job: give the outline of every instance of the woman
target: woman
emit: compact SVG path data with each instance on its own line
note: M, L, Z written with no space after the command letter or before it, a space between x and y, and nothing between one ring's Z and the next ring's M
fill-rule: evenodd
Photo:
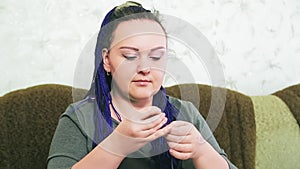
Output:
M167 55L167 35L156 14L144 9L140 4L133 2L128 2L111 10L104 19L98 36L95 54L95 66L94 79L88 94L83 101L72 104L61 117L52 142L48 159L48 169L60 168L85 169L102 168L107 169L126 168L130 169L141 168L158 169L181 168L185 169L194 168L236 168L227 159L226 155L219 146L201 115L192 104L167 96L162 85L166 67Z

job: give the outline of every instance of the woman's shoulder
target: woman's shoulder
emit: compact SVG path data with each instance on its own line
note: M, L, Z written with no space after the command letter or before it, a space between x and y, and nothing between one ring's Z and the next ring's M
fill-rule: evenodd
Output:
M86 113L84 114L92 113L94 110L94 106L95 104L93 100L85 99L78 101L70 104L67 108L66 111L61 115L72 116L78 114L79 114Z
M193 109L194 112L195 110L198 111L198 110L194 105L192 102L184 100L178 99L180 98L176 98L172 96L167 95L169 102L173 105L178 109L182 108L187 109Z
M88 122L92 122L94 117L95 103L93 100L87 99L83 99L83 100L70 104L66 109L64 113L62 113L61 118L67 118L71 119L74 123L83 125L82 124L84 123L85 124Z
M89 100L85 99L86 100L83 100L70 104L66 110L61 116L60 118L63 119L70 121L71 120L81 131L83 133L86 135L90 136L94 134L94 117L95 103L93 100Z
M180 99L169 95L167 95L167 97L170 103L177 107L183 106L187 106L187 105L191 104L191 102L183 100Z

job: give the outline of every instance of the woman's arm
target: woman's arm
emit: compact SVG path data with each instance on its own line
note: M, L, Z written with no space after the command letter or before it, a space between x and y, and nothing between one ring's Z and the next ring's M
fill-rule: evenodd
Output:
M93 169L100 169L113 169L117 168L125 157L129 154L136 151L146 144L164 135L170 131L170 127L160 128L165 124L167 120L165 116L158 108L154 107L148 107L140 112L136 112L142 114L141 119L135 119L135 120L123 118L123 119L111 134L106 138L93 150L86 156L71 168L74 169L86 169L84 168Z
M104 150L101 146L98 145L98 146L93 149L90 153L81 160L75 164L72 168L73 169L114 169L118 168L118 167L124 158L124 157L116 155Z
M48 160L48 169L66 168L78 169L85 168L94 169L92 168L116 169L127 155L137 150L146 144L168 133L170 129L169 127L161 128L167 120L163 113L158 108L150 107L141 112L142 114L141 118L133 121L124 118L109 136L106 138L90 152L87 144L89 139L85 132L81 127L80 123L74 114L64 115L60 120L51 144Z
M93 150L89 152L88 149L91 149L91 145L92 143L88 136L83 133L85 133L80 126L80 122L75 118L74 113L70 115L63 115L60 119L51 144L48 160L48 169L58 169L56 168L65 169L87 169L85 168L91 169L95 168L100 169L114 169L118 168L124 157L116 155L104 150L100 145L96 146Z
M223 168L238 169L227 158L226 154L220 147L208 125L203 117L199 112L197 108L190 102L179 100L175 98L170 97L169 99L180 111L177 117L177 121L173 122L171 132L166 137L169 142L170 148L171 146L170 152L173 156L177 156L181 159L192 159L195 167L198 168L214 168L215 165L221 165L215 168ZM177 137L172 137L173 134Z

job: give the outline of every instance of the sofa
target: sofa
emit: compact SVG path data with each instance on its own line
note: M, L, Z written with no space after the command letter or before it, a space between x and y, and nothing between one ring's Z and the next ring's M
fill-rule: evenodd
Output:
M216 87L200 84L180 84L175 86L166 87L167 94L184 100L191 101L199 110L206 119L220 145L225 151L232 162L240 169L295 169L300 168L300 89L300 84L294 85L269 95L259 96L248 96L238 92L224 88ZM44 84L14 91L6 94L0 98L0 169L41 169L46 168L46 161L52 137L54 133L59 117L65 110L68 105L84 96L85 90L75 90L70 86L55 84Z

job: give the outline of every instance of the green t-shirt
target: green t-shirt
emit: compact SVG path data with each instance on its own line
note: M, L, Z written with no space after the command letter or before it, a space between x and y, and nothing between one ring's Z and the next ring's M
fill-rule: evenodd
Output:
M85 156L93 149L93 143L92 139L95 131L94 120L94 101L83 100L79 102L71 104L61 116L57 127L53 137L47 162L48 164L48 169L68 169ZM231 169L236 168L227 158L226 154L219 146L217 142L204 119L196 108L195 108L191 102L183 101L169 96L169 100L180 112L176 119L190 122L197 128L205 139L213 146L216 151L226 159ZM121 169L150 169L150 164L154 161L152 157L134 158L126 157L118 168ZM193 161L189 159L181 162L181 169L194 169ZM117 122L113 119L114 127L117 127Z

